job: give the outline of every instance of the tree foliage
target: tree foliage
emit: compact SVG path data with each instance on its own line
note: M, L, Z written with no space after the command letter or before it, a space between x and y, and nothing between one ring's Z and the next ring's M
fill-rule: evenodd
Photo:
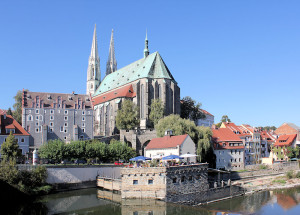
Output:
M75 159L86 160L95 159L100 160L103 162L119 160L120 159L124 160L128 160L135 156L135 152L132 148L127 146L126 144L116 140L112 139L109 145L104 143L97 140L87 141L72 141L71 143L67 144L59 140L50 141L40 147L39 152L39 156L44 159L49 159L53 160L57 163L59 163L63 160L77 160Z
M227 115L223 115L219 123L216 124L216 127L219 128L221 127L219 126L221 126L223 122L231 122L231 121Z
M275 131L277 128L274 126L266 126L262 127L264 126L258 126L260 127L256 127L260 130L269 131L273 131L271 130Z
M11 108L9 108L6 113L7 115L11 115L12 117L13 114Z
M198 102L198 103L190 97L188 96L184 97L183 97L181 101L181 118L188 119L193 120L191 121L196 121L197 119L201 119L205 118L205 114L202 112L200 108L202 104Z
M21 149L20 149L16 139L15 138L12 132L13 131L11 131L9 136L7 137L5 142L2 144L1 149L1 153L2 159L8 161L9 159L13 159L16 160L22 156Z
M21 90L19 90L16 95L15 97L14 95L15 102L13 106L14 110L13 114L13 118L20 124L22 124L22 101L23 91ZM28 91L27 89L24 91Z
M173 130L173 135L179 135L188 134L194 142L196 144L198 159L201 162L208 162L212 168L215 166L215 156L213 152L211 141L212 132L210 128L201 126L196 126L194 122L190 120L186 119L182 119L179 115L173 115L173 114L163 118L159 121L155 128L157 132L157 136L160 137L164 136L165 131L169 129Z
M116 125L119 130L123 129L127 129L129 130L133 129L139 125L139 117L138 112L139 114L138 108L132 101L128 100L124 100L122 103L122 105L121 109L118 110L116 118Z
M149 117L150 120L154 126L158 123L159 120L163 118L164 114L164 106L161 100L159 99L153 99L151 105L151 111Z

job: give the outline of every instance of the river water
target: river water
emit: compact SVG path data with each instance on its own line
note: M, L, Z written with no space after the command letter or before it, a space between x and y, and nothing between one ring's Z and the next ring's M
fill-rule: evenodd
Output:
M126 215L192 215L241 214L257 214L266 215L287 214L300 215L300 187L298 188L277 190L260 192L215 203L199 206L186 206L155 200L139 200L141 199L127 200L122 199L119 194L94 188L81 190L58 193L44 196L33 202L25 203L14 206L7 214L85 214L92 215L90 214L119 215L119 214Z

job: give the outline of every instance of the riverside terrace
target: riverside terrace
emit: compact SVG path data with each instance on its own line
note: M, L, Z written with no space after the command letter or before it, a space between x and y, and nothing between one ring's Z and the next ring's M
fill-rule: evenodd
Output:
M148 167L134 168L126 167L121 169L121 177L117 179L98 177L97 181L97 185L106 189L121 191L121 198L144 198L159 199L168 202L174 202L188 204L195 204L202 203L226 197L234 196L243 194L245 192L239 187L233 186L230 184L223 183L218 187L210 188L208 180L208 163L201 163L199 164L163 167Z

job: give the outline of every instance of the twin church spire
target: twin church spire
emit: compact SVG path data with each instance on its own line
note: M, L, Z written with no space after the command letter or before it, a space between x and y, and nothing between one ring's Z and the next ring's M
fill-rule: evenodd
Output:
M98 53L98 48L96 30L96 25L95 23L93 38L90 57L89 58L89 62L87 72L87 83L86 94L91 95L93 95L96 91L101 82L100 63L100 59ZM112 30L110 43L108 60L106 66L106 75L108 75L116 71L117 69L117 62L115 56L114 41L113 34L113 30ZM146 58L149 54L148 46L147 31L146 32L145 46L144 53L144 58Z

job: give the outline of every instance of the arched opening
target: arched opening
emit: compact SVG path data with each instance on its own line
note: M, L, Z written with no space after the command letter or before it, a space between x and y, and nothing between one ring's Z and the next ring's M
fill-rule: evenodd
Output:
M145 149L151 140L147 140L142 146L142 155L145 156Z

